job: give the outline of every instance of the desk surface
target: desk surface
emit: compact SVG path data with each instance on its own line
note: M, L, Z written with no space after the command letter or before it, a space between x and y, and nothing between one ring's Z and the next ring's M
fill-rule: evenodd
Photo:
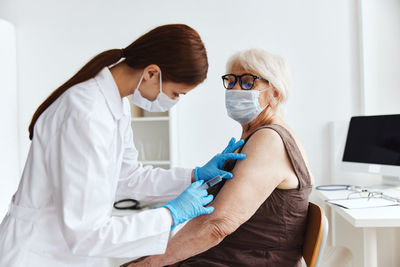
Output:
M358 209L348 209L342 208L338 206L330 204L333 209L342 216L351 224L355 227L400 227L400 206L394 206L374 208ZM316 190L317 195L323 200L331 199L335 199L346 198L350 191L322 191Z

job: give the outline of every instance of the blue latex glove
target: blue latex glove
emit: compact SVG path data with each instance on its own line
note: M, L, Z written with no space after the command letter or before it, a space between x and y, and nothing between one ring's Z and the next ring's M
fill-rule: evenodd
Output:
M233 153L236 149L240 147L245 143L242 139L236 142L235 138L232 138L229 143L227 147L220 153L215 156L207 163L202 167L195 167L194 174L196 181L201 180L207 181L213 178L218 175L226 174L224 178L228 179L233 177L232 173L221 170L221 169L227 160L236 159L244 159L247 155L240 153Z
M186 221L203 214L209 214L214 211L214 207L203 207L210 203L213 199L213 195L208 195L207 190L198 188L205 182L201 180L193 183L184 191L176 198L172 200L167 204L162 206L169 209L173 218L174 223L171 229L172 231L175 227L175 226Z

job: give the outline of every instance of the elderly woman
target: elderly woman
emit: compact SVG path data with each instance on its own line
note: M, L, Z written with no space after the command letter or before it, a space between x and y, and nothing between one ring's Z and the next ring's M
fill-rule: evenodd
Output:
M242 125L242 137L246 144L238 151L247 154L247 158L242 160L227 162L224 167L225 170L232 170L234 178L209 190L216 198L211 204L215 209L214 213L200 216L190 221L170 240L165 254L153 256L128 266L162 266L174 264L178 266L301 266L301 261L308 206L308 198L312 189L313 179L309 170L304 151L297 137L281 116L282 108L288 97L289 77L287 66L283 58L258 49L253 49L237 53L230 58L227 65L227 74L222 76L224 86L226 90L226 106L228 115Z

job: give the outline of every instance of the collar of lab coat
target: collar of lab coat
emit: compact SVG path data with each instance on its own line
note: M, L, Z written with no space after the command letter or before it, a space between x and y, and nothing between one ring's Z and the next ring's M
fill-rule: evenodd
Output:
M123 104L123 100L122 100L116 83L108 67L104 67L95 78L105 98L107 104L115 120L119 120L125 112Z

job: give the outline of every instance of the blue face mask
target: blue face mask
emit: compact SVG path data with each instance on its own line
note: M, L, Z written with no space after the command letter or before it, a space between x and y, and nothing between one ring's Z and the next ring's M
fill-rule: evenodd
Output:
M254 120L268 105L268 104L264 107L260 107L259 100L259 93L266 90L259 91L257 90L226 90L225 98L225 102L228 115L230 117L236 121L243 125L247 124Z

